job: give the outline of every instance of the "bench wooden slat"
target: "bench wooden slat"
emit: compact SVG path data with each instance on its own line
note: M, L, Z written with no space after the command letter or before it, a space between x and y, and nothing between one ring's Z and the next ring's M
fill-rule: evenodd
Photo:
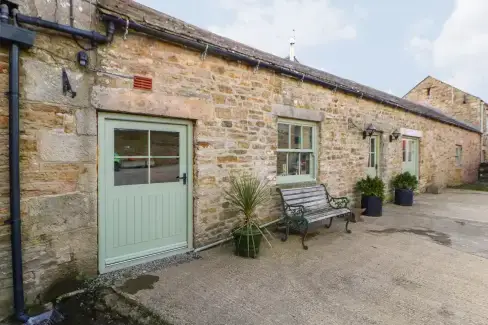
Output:
M319 196L315 197L299 198L296 198L292 200L286 200L286 203L292 205L303 205L310 202L323 201L327 202L327 200L323 197L325 196Z
M324 191L314 191L316 192L311 192L298 194L284 195L283 196L283 197L286 201L291 200L298 198L315 197L322 197L325 195Z
M281 190L282 194L283 195L296 194L300 194L317 191L318 190L322 190L323 192L323 187L319 185L320 186L306 187L302 188L284 189Z

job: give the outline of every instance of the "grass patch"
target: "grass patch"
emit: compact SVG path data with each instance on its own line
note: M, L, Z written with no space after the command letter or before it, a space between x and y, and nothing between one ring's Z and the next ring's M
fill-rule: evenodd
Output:
M452 188L457 189L470 190L479 191L483 191L488 192L488 183L474 183L472 184L464 184L459 186L451 187Z

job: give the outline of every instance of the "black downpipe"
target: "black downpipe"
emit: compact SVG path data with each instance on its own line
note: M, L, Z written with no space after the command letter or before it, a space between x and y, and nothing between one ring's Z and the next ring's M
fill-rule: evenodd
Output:
M22 257L21 230L20 207L20 176L19 119L19 47L16 43L12 43L10 47L9 60L9 150L10 194L11 235L12 257L12 261L14 300L14 307L16 319L25 322L29 317L24 313L25 308L23 282Z
M25 308L23 282L22 257L21 229L20 208L20 157L19 134L20 132L19 125L19 46L16 42L11 42L9 53L9 90L8 94L9 102L9 181L10 203L11 242L12 274L15 318L23 323L27 322L29 318L24 312ZM0 23L4 24L8 24L9 20L9 8L6 4L0 6Z
M19 62L20 50L18 42L26 41L22 37L22 31L27 31L19 27L17 35L2 35L0 32L0 37L10 40L9 63L9 90L8 94L9 102L9 169L10 203L11 242L12 264L12 273L14 301L14 310L16 319L25 324L30 318L25 312L24 290L23 285L22 250L22 240L20 208L21 193L20 188L20 133L19 122L20 118L19 109ZM14 8L13 15L13 20L16 27L18 22L37 26L50 29L91 40L96 43L103 44L111 42L115 31L115 26L112 22L107 25L107 36L94 31L88 31L72 27L51 22L38 18L26 16L19 13ZM9 7L3 3L0 7L0 24L5 25L9 25Z
M81 37L92 41L96 43L101 44L109 43L113 40L113 36L115 28L113 23L107 25L107 35L101 34L95 31L89 31L65 25L60 24L42 19L37 17L32 17L24 15L20 13L16 15L17 22L36 26L61 32L75 36Z

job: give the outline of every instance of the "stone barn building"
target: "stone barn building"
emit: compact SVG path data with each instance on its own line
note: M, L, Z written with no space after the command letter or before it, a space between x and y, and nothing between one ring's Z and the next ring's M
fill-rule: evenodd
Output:
M481 131L475 117L453 114L443 101L435 108L397 97L298 63L268 54L214 34L131 1L119 0L99 0L96 6L85 0L59 1L9 0L10 16L3 24L36 31L33 47L20 50L20 201L23 278L27 304L44 300L50 287L81 275L90 276L192 250L228 237L237 218L221 194L231 176L251 172L269 180L272 187L325 183L332 194L355 197L354 184L365 175L380 176L387 184L398 173L409 170L418 177L422 192L432 185L452 185L476 181L481 149ZM12 276L10 231L11 205L9 197L9 97L0 96L0 221L0 243L2 258L0 265L0 316L12 311ZM0 45L0 93L9 92L10 46ZM277 203L259 210L263 222L276 220L280 213ZM112 22L115 27L114 39L106 29ZM376 131L364 138L364 130ZM13 19L14 6L20 13ZM74 13L70 20L70 1ZM76 28L77 36L70 35Z
M483 137L481 159L488 162L488 104L480 98L463 91L455 87L437 79L429 75L419 83L403 97L405 98L426 105L437 108L448 115L459 120L464 121L479 129L483 133Z

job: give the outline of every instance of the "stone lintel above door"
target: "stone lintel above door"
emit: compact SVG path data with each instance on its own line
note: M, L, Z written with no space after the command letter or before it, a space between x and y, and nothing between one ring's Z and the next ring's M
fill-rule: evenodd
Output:
M418 130L410 129L406 128L402 128L401 127L400 132L402 135L403 136L413 137L418 138L422 138L423 136L423 132Z

